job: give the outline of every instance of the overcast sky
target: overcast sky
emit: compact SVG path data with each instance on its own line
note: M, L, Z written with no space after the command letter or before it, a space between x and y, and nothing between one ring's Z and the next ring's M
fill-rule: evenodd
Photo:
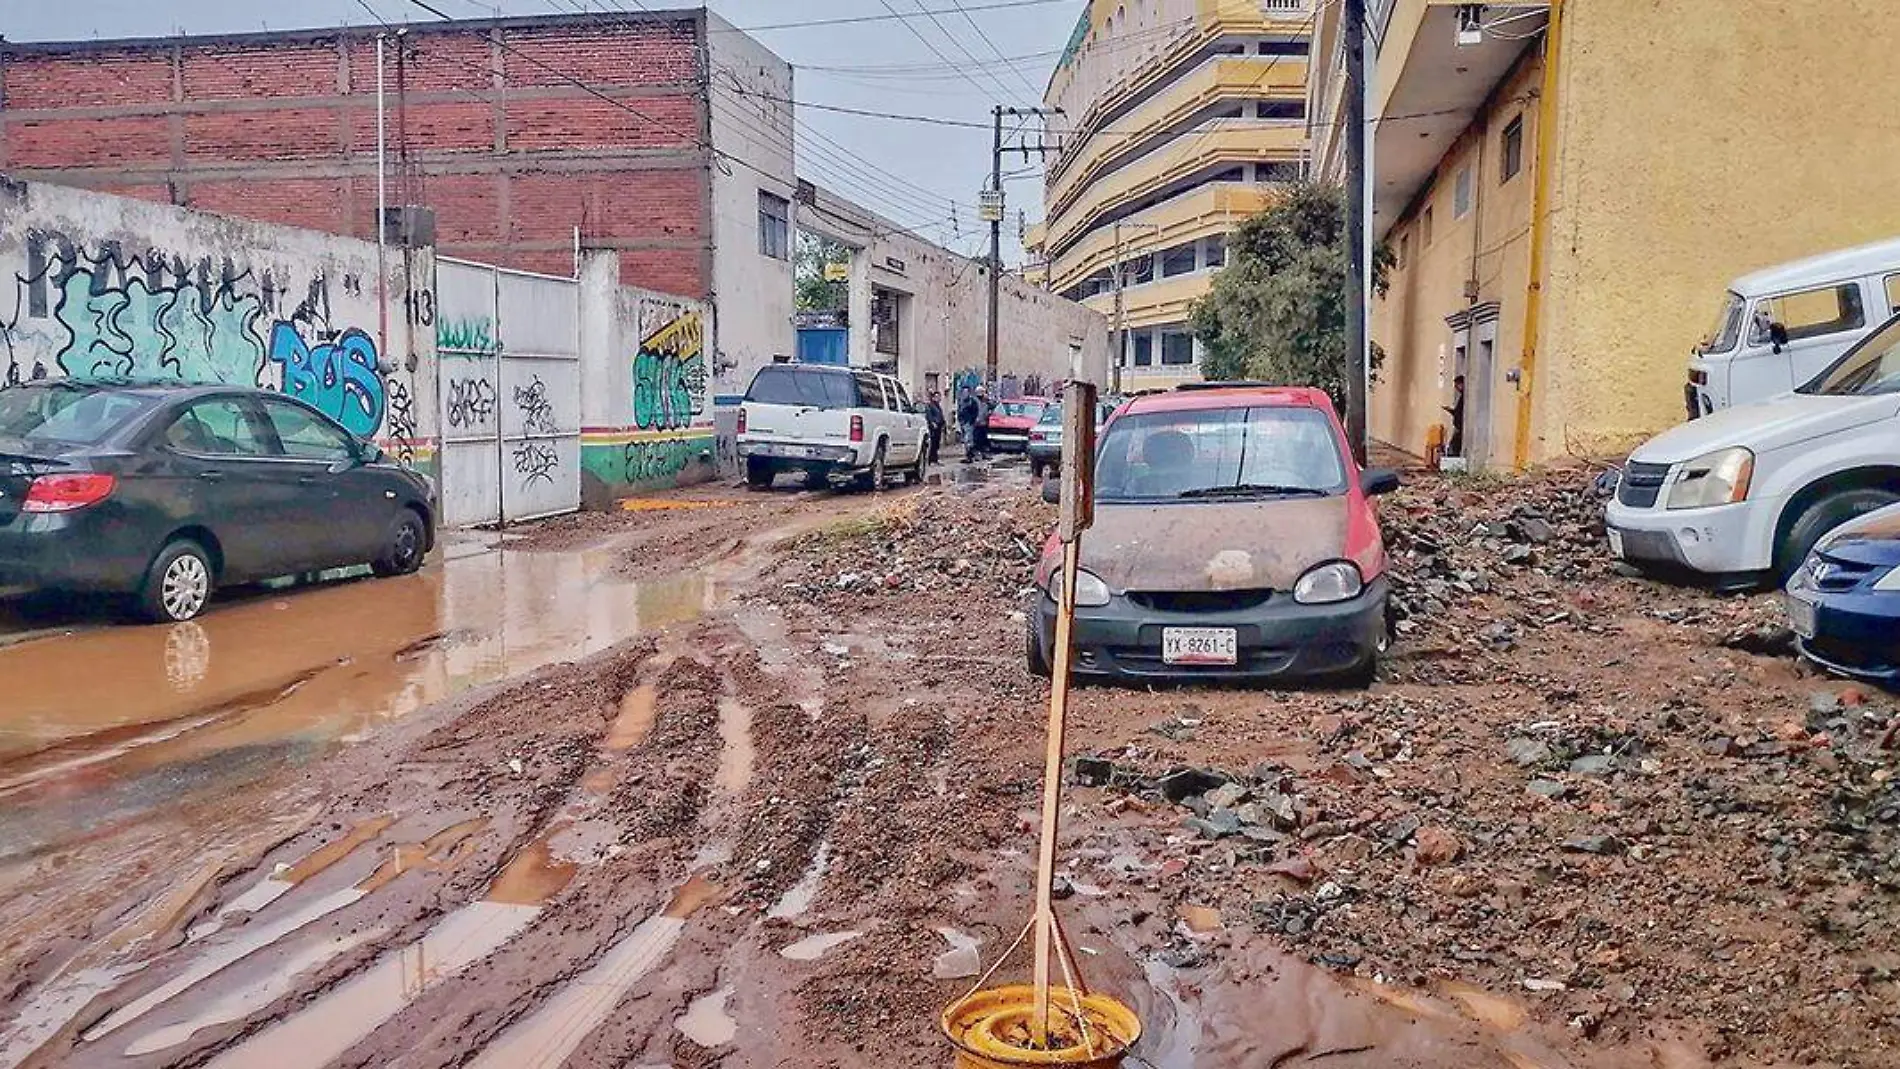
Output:
M740 28L844 17L883 16L881 21L757 31L757 38L798 69L795 81L799 101L988 123L992 104L1033 105L1086 0L711 0L710 7ZM966 254L986 248L986 232L975 221L975 197L989 173L989 130L856 117L801 107L800 119L843 150L799 131L800 175L908 225L935 223L956 214L958 231L945 223L924 233ZM374 22L364 5L388 22L435 20L411 0L307 0L279 5L246 0L0 0L0 33L15 41L139 37L320 27ZM457 18L688 6L649 0L426 0L430 5ZM1009 179L1009 223L1005 228L1005 259L1017 260L1017 209L1025 210L1031 223L1040 218L1040 174L1024 173ZM1028 170L1015 156L1005 170ZM1023 6L981 10L1003 2Z

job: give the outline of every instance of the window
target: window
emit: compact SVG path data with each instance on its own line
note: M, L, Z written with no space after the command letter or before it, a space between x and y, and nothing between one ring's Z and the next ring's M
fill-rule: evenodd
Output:
M1767 298L1758 303L1750 335L1750 344L1762 345L1770 343L1769 323L1777 323L1785 328L1789 342L1861 328L1865 323L1860 292L1857 283L1846 283Z
M1900 393L1900 323L1890 322L1856 345L1811 381L1797 388L1798 393L1829 396L1870 396Z
M1345 491L1347 470L1334 427L1324 414L1311 408L1260 407L1126 414L1108 427L1098 458L1097 500L1143 500L1222 496L1256 499L1285 496L1331 496Z
M27 442L57 442L87 444L99 441L133 415L150 406L148 397L137 394L96 391L55 381L39 385L28 385L0 391L0 436Z
M1420 246L1421 250L1428 248L1433 241L1434 213L1431 207L1427 206L1422 213L1420 227Z
M1889 312L1900 312L1900 274L1886 276L1884 283L1885 294L1888 304Z
M1412 236L1410 230L1401 233L1398 247L1393 266L1397 268L1403 268L1411 259Z
M285 455L294 459L333 462L349 460L356 455L356 450L346 433L297 406L283 401L265 400L264 407Z
M909 412L915 410L914 402L901 382L893 380L886 385L895 392L895 400L898 410Z
M1298 182L1301 177L1301 166L1298 162L1282 161L1256 164L1258 182Z
M787 261L790 257L789 200L761 189L759 193L759 251L761 255Z
M1467 166L1458 170L1454 184L1454 219L1462 218L1470 211L1472 204L1472 169Z
M1297 120L1305 118L1305 104L1303 100L1291 101L1262 101L1257 103L1257 116L1262 119Z
M1190 334L1176 332L1163 332L1162 338L1161 364L1178 366L1192 364L1194 359L1193 340Z
M217 398L193 403L176 417L164 434L164 445L176 451L198 455L260 457L268 453L244 404L235 398Z
M745 399L752 403L829 408L853 407L856 403L851 378L846 374L803 368L773 365L762 368L754 378Z
M1172 277L1189 273L1197 269L1197 257L1195 245L1191 243L1166 250L1161 254L1161 276Z
M1501 136L1501 173L1500 184L1507 182L1521 171L1523 150L1523 120L1520 114L1511 120L1505 127Z
M1219 267L1225 265L1225 236L1215 236L1206 239L1206 263L1208 267Z
M1733 348L1739 339L1745 306L1743 299L1738 295L1731 293L1725 296L1724 303L1714 328L1698 347L1697 351L1706 354L1726 352Z
M1147 331L1133 335L1133 353L1134 365L1140 367L1153 366L1153 338Z
M1259 45L1257 54L1271 56L1306 56L1309 52L1309 43L1304 40L1292 40L1290 41L1263 41Z

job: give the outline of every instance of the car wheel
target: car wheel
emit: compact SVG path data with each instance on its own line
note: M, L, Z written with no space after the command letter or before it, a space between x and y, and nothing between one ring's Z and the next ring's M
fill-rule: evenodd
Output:
M874 452L870 469L861 477L860 486L864 490L881 491L885 486L887 477L885 444L880 442Z
M138 597L139 615L150 622L175 623L193 619L203 612L215 588L213 563L207 551L193 540L181 539L167 544L153 560L147 572Z
M1051 662L1041 643L1036 613L1033 608L1026 613L1025 646L1026 668L1030 675L1042 678L1050 678L1053 674Z
M371 564L372 572L380 578L411 574L420 568L425 554L426 534L422 518L413 510L405 508L392 527L383 555Z
M775 472L770 462L759 458L747 458L746 465L746 483L749 488L762 490L770 488L774 480Z
M928 446L926 442L920 449L916 462L906 473L906 483L913 485L919 485L925 482L928 470Z
M1817 543L1830 531L1864 514L1900 501L1900 494L1880 488L1860 488L1833 493L1810 504L1790 526L1777 545L1774 560L1775 577L1778 584L1785 583L1804 562Z

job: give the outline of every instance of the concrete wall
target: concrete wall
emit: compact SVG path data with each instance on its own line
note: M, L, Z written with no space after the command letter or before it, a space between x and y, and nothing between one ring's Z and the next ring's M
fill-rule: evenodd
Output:
M705 17L710 86L711 141L719 161L711 170L715 325L714 393L741 394L758 368L795 351L794 293L789 234L784 260L760 252L760 194L764 191L793 203L795 191L792 67L709 11Z
M1900 67L1891 62L1895 7L1886 0L1842 0L1817 7L1767 0L1683 0L1661 7L1604 0L1581 0L1566 6L1559 102L1561 113L1558 188L1554 198L1545 369L1537 379L1537 454L1617 450L1683 417L1682 388L1689 349L1711 327L1726 283L1744 272L1788 259L1900 234L1900 156L1893 153L1892 102L1900 91Z
M623 281L701 298L710 285L709 197L698 12L620 12L442 22L413 10L398 102L396 48L387 48L388 145L392 161L404 145L418 179L391 178L391 203L421 203L437 210L439 245L447 255L562 275L572 272L574 228L588 245L622 252ZM374 239L376 194L376 37L381 27L127 41L0 45L0 171L193 208Z
M706 304L617 284L618 266L614 252L590 253L584 258L580 286L582 403L582 497L584 508L608 508L617 500L639 492L707 480L715 475L716 457L707 344L709 308Z
M258 385L299 397L420 467L433 464L435 437L432 253L416 250L406 271L402 250L390 249L381 275L374 243L188 211L131 199L0 177L0 262L10 279L11 299L0 299L0 382L65 376L121 376Z

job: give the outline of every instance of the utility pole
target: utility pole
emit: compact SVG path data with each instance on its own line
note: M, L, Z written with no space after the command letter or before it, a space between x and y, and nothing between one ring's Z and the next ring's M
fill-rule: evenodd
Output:
M1346 425L1351 446L1360 464L1366 463L1368 444L1367 405L1367 279L1368 223L1364 203L1366 184L1366 149L1364 43L1365 0L1342 0L1341 37L1345 52L1345 134L1346 138L1345 223L1348 238L1346 340Z
M984 213L989 219L990 238L989 251L986 380L991 383L998 381L1000 350L1000 279L1002 268L1000 237L1004 209L1002 177L1002 125L1004 108L999 105L993 108L993 144L990 188L995 199L994 206L986 204Z
M1114 362L1111 371L1112 394L1119 397L1122 393L1124 368L1127 362L1127 348L1125 325L1125 306L1124 297L1122 224L1118 221L1114 225L1114 242L1113 287L1114 294L1113 325L1115 340Z
M989 382L998 380L1000 355L1000 283L1002 271L1001 230L1006 208L1003 190L1004 117L1043 117L1062 114L1061 109L1009 108L998 105L993 108L992 170L989 185L980 201L979 217L990 224L990 245L988 264L988 319L986 373ZM1024 143L1017 147L1026 162L1031 153L1045 154L1058 146L1039 142L1033 145Z

